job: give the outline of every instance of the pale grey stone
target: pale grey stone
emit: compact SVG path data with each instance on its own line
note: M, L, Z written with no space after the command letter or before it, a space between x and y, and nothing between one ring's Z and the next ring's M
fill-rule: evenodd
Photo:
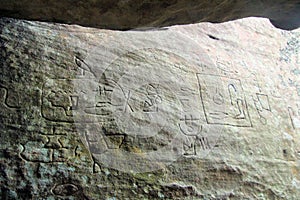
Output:
M0 24L1 66L0 80L1 158L0 165L1 199L295 199L299 197L300 178L299 171L300 150L299 73L299 30L289 31L276 30L267 19L251 18L216 25L209 23L169 27L164 30L146 31L115 31L1 18Z

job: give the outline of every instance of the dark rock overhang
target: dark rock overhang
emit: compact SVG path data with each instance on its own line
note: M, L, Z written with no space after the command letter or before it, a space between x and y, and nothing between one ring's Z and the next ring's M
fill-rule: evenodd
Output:
M197 0L155 0L151 1L147 0L88 0L84 1L78 0L53 0L49 1L45 0L9 0L11 1L2 0L0 3L0 17L9 17L21 19L45 21L50 22L57 22L69 24L77 24L85 26L108 29L124 30L140 28L159 27L182 24L187 24L203 22L223 22L252 16L269 18L273 25L281 29L290 30L300 27L300 0L244 0L236 1L232 0L226 1L215 0L211 1Z

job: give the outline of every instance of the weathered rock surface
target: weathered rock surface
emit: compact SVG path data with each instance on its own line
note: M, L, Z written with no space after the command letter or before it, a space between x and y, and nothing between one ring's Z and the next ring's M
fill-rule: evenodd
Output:
M138 28L160 27L181 24L188 24L200 22L223 22L252 16L269 18L275 26L284 29L295 29L300 27L300 5L299 0L250 0L229 1L227 0L220 1L215 0L211 1L195 0L158 0L154 1L142 0L88 0L84 1L54 0L50 1L44 0L12 0L8 1L0 1L0 16L34 20L38 20L71 24L77 24L85 26L109 29L113 29L124 30Z
M59 25L2 18L0 22L1 67L0 92L0 127L1 140L0 165L0 199L298 199L300 195L300 145L300 79L299 30L289 32L275 29L267 19L250 18L217 25L209 23L172 27L155 31L131 31L123 32L64 25Z

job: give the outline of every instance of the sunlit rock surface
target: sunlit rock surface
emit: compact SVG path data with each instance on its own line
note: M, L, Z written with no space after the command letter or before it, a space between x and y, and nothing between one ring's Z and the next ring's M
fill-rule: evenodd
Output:
M122 32L2 18L0 22L1 68L0 91L1 147L0 178L2 199L297 199L300 195L299 189L300 185L299 162L300 156L300 109L299 30L289 32L275 29L267 19L250 18L217 25L205 23L195 25L177 26L158 30Z
M279 28L288 30L300 27L300 7L299 0L241 0L237 1L227 0L220 1L216 0L205 1L201 0L157 0L153 1L143 0L89 0L81 1L59 0L53 0L49 1L45 0L11 0L7 1L0 1L0 17L11 17L21 19L25 19L72 24L77 24L90 27L124 30L136 28L144 28L159 27L182 24L188 24L202 22L223 22L252 16L269 18L274 25Z

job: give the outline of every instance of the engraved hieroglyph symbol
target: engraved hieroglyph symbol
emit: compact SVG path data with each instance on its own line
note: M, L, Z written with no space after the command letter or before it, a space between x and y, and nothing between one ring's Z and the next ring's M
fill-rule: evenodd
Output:
M245 98L242 86L240 80L216 75L204 74L197 74L198 79L200 88L200 93L206 120L208 124L212 124L227 125L241 127L252 127L252 123L249 114L247 102ZM216 85L214 80L218 76L224 83L220 85Z
M140 87L128 89L119 90L117 87L112 97L113 113L114 116L119 128L124 132L129 135L143 137L150 137L158 133L168 122L170 116L169 112L173 112L174 119L180 115L180 104L175 94L172 93L172 90L162 85L162 83L158 84L154 83L148 83L144 84L142 82ZM153 91L152 90L153 94L149 93L149 88L153 89L154 86L158 91ZM124 83L127 85L130 83Z
M270 102L269 104L269 99L268 95L259 93L256 93L256 97L252 97L254 104L256 110L259 117L260 122L265 125L267 124L267 114L265 114L266 110L268 113L268 115L270 115L271 109Z
M290 118L291 124L293 128L293 129L297 129L300 128L300 110L299 105L295 106L298 108L294 109L292 107L288 107L288 113Z
M99 96L99 85L96 80L90 79L47 79L43 87L42 102L42 116L46 119L50 121L59 122L64 122L71 123L75 121L79 122L91 123L95 121L97 117L97 121L103 121L103 116L107 114L99 102L95 102L95 100L90 98L91 96L95 97ZM78 112L85 116L83 118L77 119ZM73 87L69 87L72 85Z

